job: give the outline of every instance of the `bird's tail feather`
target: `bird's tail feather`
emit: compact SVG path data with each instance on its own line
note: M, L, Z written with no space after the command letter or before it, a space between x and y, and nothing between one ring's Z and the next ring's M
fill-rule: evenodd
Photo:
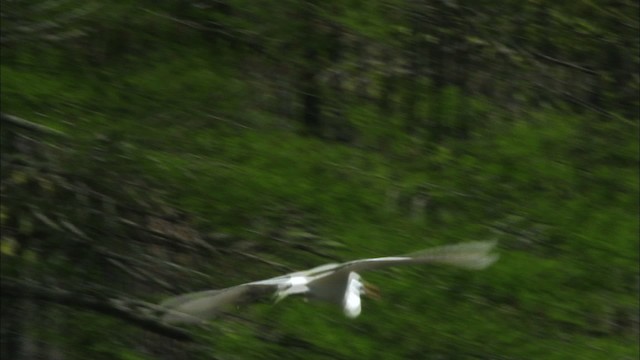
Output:
M424 250L407 255L422 263L426 262L430 263L451 265L474 270L478 270L486 268L498 260L499 255L491 252L495 247L497 243L496 241L478 241L459 244L449 245Z

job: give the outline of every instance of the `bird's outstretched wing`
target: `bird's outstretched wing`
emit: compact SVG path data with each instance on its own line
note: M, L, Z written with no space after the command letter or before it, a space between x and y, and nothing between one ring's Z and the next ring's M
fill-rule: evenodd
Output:
M190 293L167 299L159 305L166 310L162 315L162 320L171 324L188 323L199 323L214 318L224 307L257 301L262 298L275 295L280 299L284 296L309 290L307 286L315 288L315 298L326 298L328 294L335 294L337 287L338 299L342 299L343 288L342 279L346 284L347 274L354 272L375 269L388 266L418 264L446 264L471 269L482 269L490 265L497 260L498 255L490 252L496 246L496 242L470 242L460 244L437 247L402 256L365 259L357 260L339 264L327 264L309 270L294 273L261 281L257 281L219 290L210 290ZM301 283L297 285L295 279L301 279ZM338 280L339 286L335 286Z
M450 265L473 270L479 270L488 267L498 259L499 255L491 252L497 243L494 241L477 241L431 248L402 256L374 258L357 260L344 263L335 269L346 271L361 271L372 270L384 267L400 265L423 264L441 264Z
M199 323L212 319L217 315L226 307L258 301L258 300L275 294L279 287L280 280L270 279L269 280L254 282L223 289L202 291L185 294L170 298L159 304L167 311L162 316L162 321L170 324Z

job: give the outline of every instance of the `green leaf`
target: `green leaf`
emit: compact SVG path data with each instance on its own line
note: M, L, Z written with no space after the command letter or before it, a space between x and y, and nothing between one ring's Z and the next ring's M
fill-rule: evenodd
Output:
M2 237L0 240L0 253L4 254L5 255L14 256L16 253L17 249L19 245L15 238L11 237Z

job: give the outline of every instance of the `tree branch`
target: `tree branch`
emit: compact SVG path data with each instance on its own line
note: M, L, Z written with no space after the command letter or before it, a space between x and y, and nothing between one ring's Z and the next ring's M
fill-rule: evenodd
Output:
M580 71L592 75L598 75L597 71L566 61L554 58L550 56L534 51L528 52L533 55L543 59L560 65Z
M67 135L62 132L58 130L53 129L43 125L37 124L21 118L11 115L3 113L0 113L0 120L2 121L21 128L37 132L52 135L63 136Z
M75 308L86 309L123 320L128 323L151 332L181 341L193 342L194 338L190 333L179 328L167 325L157 320L153 315L163 310L156 305L131 299L102 298L97 296L72 292L56 288L46 287L33 282L29 282L12 278L2 277L0 283L1 297L27 297L59 304Z

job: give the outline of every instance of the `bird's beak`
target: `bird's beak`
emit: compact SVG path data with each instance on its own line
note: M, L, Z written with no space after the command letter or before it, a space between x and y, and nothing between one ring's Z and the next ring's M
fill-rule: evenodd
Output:
M379 288L372 284L367 282L364 282L364 288L365 290L364 295L365 295L375 300L377 300L381 299L381 294Z

